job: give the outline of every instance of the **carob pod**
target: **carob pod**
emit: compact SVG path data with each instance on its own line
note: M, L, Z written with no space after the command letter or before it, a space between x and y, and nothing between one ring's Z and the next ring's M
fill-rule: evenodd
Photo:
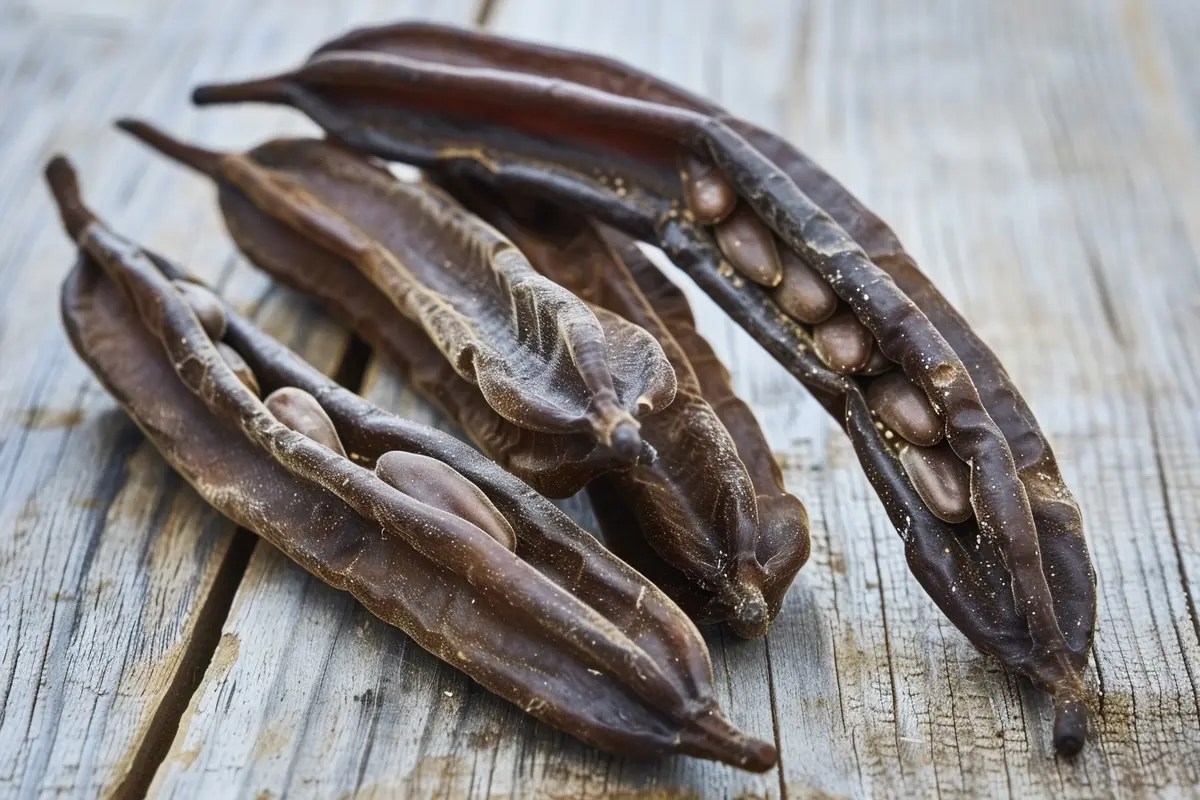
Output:
M234 521L258 533L322 580L357 597L374 614L404 630L425 648L540 719L606 750L636 756L675 752L716 759L749 769L766 770L777 760L774 748L731 727L715 704L709 658L699 632L675 604L531 489L455 438L396 417L341 388L225 306L224 343L241 356L270 398L286 388L301 407L282 421L229 370L188 298L172 281L185 277L168 262L111 232L82 204L72 167L59 156L46 171L68 234L79 246L79 260L62 287L62 320L77 352L173 467L209 502ZM426 458L445 466L414 481L406 474ZM329 436L331 426L350 458L306 435ZM499 526L498 513L514 536L507 542L475 523ZM432 505L409 495L439 485ZM445 501L446 490L461 479L453 504Z
M752 485L729 437L701 396L685 357L668 335L654 331L677 372L686 368L692 390L689 399L643 419L643 439L660 456L649 465L638 466L627 476L593 481L589 490L637 510L637 518L612 520L604 528L617 545L641 532L657 545L633 565L670 588L693 618L705 622L725 621L742 636L760 636L778 612L787 589L808 554L807 517L800 502L785 492L777 469L774 483ZM597 475L619 466L581 437L529 433L497 417L474 386L452 375L443 357L418 328L396 313L389 300L337 255L312 246L294 230L277 222L240 193L221 191L221 204L227 226L241 248L255 263L296 288L317 295L344 321L403 366L414 386L440 405L489 455L540 490L553 495L571 494ZM123 121L121 127L184 163L208 170L219 155L180 142L142 123ZM650 326L626 303L624 309L601 305L593 310L601 320L615 312L646 329ZM738 445L756 459L774 462L759 431L753 443ZM326 146L319 142L299 140L289 143L294 153ZM636 297L641 294L627 272L624 288ZM584 254L610 257L597 237L589 242L601 251ZM748 408L744 428L758 430ZM563 276L549 274L545 261L533 265L553 279ZM618 549L619 554L636 557L637 550ZM641 313L653 319L653 311L643 306Z
M636 237L658 244L737 321L814 393L846 429L867 475L904 540L911 570L933 599L974 644L1050 693L1056 705L1054 743L1062 754L1077 752L1087 736L1087 694L1082 677L1095 626L1095 585L1078 509L1062 482L1048 444L996 358L916 268L889 230L835 181L785 142L673 86L611 60L448 28L412 23L357 31L328 43L299 69L262 80L197 88L192 98L199 104L254 101L288 104L306 113L336 139L365 152L488 182L503 194L524 190L580 209ZM687 200L724 194L720 180L773 232L784 271L792 255L823 279L875 341L861 375L884 373L882 357L898 365L944 421L946 446L970 468L971 520L949 524L952 508L928 506L914 483L928 480L928 471L909 475L902 462L896 434L872 416L862 377L832 369L813 349L822 324L789 315L782 298L788 275L767 289L718 245L716 200L689 209ZM825 356L844 369L856 362L841 351L831 352L827 335Z
M481 449L505 468L548 497L566 497L579 492L594 476L629 465L614 449L598 445L589 431L550 433L523 427L505 418L490 406L478 387L461 376L421 326L399 313L394 303L349 261L333 250L315 245L304 233L276 219L269 211L224 177L220 164L224 154L179 141L142 121L121 120L118 126L167 156L215 180L225 225L240 250L257 266L276 279L301 292L318 298L332 315L389 358L414 387L456 422ZM284 159L295 168L318 161L329 145L320 140L278 140L245 153L244 159L255 161L265 152L275 165ZM600 314L601 327L619 326L612 339L620 342L628 325L608 313ZM396 224L393 236L401 237L412 229ZM343 150L338 159L360 158Z
M598 477L587 488L609 546L663 588L698 622L725 622L742 637L763 636L781 607L788 588L809 554L808 518L802 503L784 490L781 474L750 408L734 395L723 365L690 323L690 308L672 306L674 328L658 315L632 273L658 272L629 237L580 215L528 198L499 198L482 185L446 180L443 184L470 209L495 226L521 249L535 268L593 306L611 311L648 331L659 341L677 376L677 397L667 409L643 420L642 437L658 454L654 462ZM725 408L725 418L714 407Z
M614 317L601 321L579 300L533 271L519 251L436 187L401 182L382 167L330 142L303 139L268 142L248 154L173 150L177 157L189 156L191 165L219 180L224 190L235 192L276 221L300 234L308 243L351 263L408 318L421 327L461 378L477 387L495 412L520 427L546 433L587 433L619 462L630 464L643 455L637 418L665 407L674 395L674 377L659 347L650 336ZM120 127L166 149L166 141L147 126L123 120Z

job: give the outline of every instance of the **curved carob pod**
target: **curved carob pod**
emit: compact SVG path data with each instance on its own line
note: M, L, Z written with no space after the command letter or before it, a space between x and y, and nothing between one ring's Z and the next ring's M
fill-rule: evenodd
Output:
M330 585L349 591L377 616L403 629L422 646L536 717L597 746L621 754L688 753L762 771L776 762L775 748L733 729L715 705L708 652L693 624L666 596L521 482L452 437L393 416L338 386L211 296L206 309L190 303L186 277L169 263L110 231L82 203L71 165L56 157L46 171L68 233L80 248L79 260L63 286L61 314L76 351L176 470L222 513L262 536ZM269 398L265 404L240 381L221 356L218 343L239 354ZM223 340L213 341L211 309L215 303L224 315Z
M203 86L192 95L197 104L256 101L291 105L309 115L333 137L364 152L487 182L503 193L527 191L577 208L638 238L656 243L814 394L846 428L867 475L904 540L911 569L930 595L972 642L1052 695L1056 708L1054 744L1063 754L1078 751L1087 735L1087 693L1082 678L1094 627L1095 588L1077 507L1061 483L1045 440L994 358L881 229L843 189L779 140L680 90L610 60L427 25L400 25L351 33L328 44L295 71L245 83ZM866 397L871 377L899 366L945 425L939 451L900 457L914 446L876 416ZM967 492L953 467L955 459L970 468ZM837 303L820 305L821 283L834 292ZM851 235L862 235L870 255Z
M509 471L548 497L567 497L580 491L594 476L629 465L611 448L598 446L590 432L551 433L528 429L508 420L490 406L478 387L458 374L421 326L398 313L392 301L350 262L334 251L313 244L303 233L277 219L222 176L219 160L227 155L184 143L145 123L122 119L117 126L159 151L215 180L223 219L235 243L251 262L280 282L320 300L329 312L384 355L404 373L410 384L456 422L483 451ZM307 150L323 151L328 145L317 140L292 140L266 145L279 158L281 153L298 163L308 163L318 157L303 154ZM626 324L603 312L599 318L604 329L620 324L611 340L621 341ZM256 160L260 147L245 154L246 159ZM394 236L402 236L409 229L397 224Z
M223 190L235 193L318 248L352 264L431 340L461 378L476 386L496 413L522 428L547 433L587 433L617 461L631 464L643 454L636 417L652 413L669 404L674 392L673 375L658 345L645 333L616 319L600 320L572 295L534 272L517 249L435 187L401 182L384 168L332 143L305 139L269 141L248 154L210 152L176 146L146 125L122 120L121 127L220 181Z
M659 341L677 376L677 397L667 409L643 420L642 437L658 454L654 462L598 477L587 487L609 546L662 587L698 622L726 622L737 634L748 638L763 635L782 606L788 587L809 554L808 519L802 503L784 490L782 477L750 409L734 395L723 366L693 328L678 325L691 348L686 350L640 289L632 271L656 270L628 237L578 214L529 198L500 198L481 185L445 180L443 186L517 245L535 268L596 308L612 311L649 332ZM724 406L734 427L729 429L713 404ZM752 475L742 459L743 454L756 468Z

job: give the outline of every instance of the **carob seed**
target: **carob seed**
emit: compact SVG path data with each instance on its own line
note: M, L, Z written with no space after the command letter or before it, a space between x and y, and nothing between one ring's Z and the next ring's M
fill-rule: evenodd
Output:
M716 238L722 252L736 270L754 282L767 287L773 287L779 284L782 278L782 269L774 235L746 204L739 204L727 218L715 227Z
M884 424L909 442L926 447L937 444L943 438L944 432L943 420L933 408L923 390L911 381L901 371L897 370L882 375L871 382L866 395L869 406Z
M812 325L825 321L837 310L838 298L829 285L791 249L784 245L779 248L782 266L782 280L772 294L774 300L787 315L801 322Z
M843 307L832 315L829 319L815 326L813 333L815 350L823 362L836 371L845 374L855 373L864 367L868 362L874 343L871 333L857 318L850 308Z
M492 537L510 551L515 549L516 536L511 526L482 490L452 467L439 460L422 455L403 451L389 451L378 458L375 468L376 475L394 488L413 498L470 522Z
M199 320L206 332L213 341L218 341L223 338L226 328L226 320L224 311L219 300L211 290L188 281L176 280L173 284Z
M249 389L256 397L261 395L261 391L255 375L238 352L225 343L217 341L216 347L226 364L234 373L245 387Z
M900 453L900 461L911 482L930 511L939 518L949 523L963 522L970 518L973 512L970 500L970 473L968 465L958 458L948 445L944 443L933 447L907 446Z
M342 444L333 422L314 396L303 390L293 387L284 387L277 390L267 397L264 404L280 423L295 431L300 433L340 455L346 456L346 452Z
M877 341L873 345L871 353L865 366L860 369L856 374L866 376L875 376L886 372L897 365L885 356Z
M1060 754L1067 756L1074 756L1081 750L1086 740L1088 725L1088 710L1084 704L1076 700L1068 700L1058 705L1053 726L1053 735L1056 748Z
M733 210L737 201L737 196L733 188L714 166L689 153L682 156L681 167L685 202L698 222L708 225L715 224L729 215Z

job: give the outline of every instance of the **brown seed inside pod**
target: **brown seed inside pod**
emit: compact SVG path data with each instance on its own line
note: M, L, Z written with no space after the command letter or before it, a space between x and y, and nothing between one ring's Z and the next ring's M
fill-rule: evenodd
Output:
M782 278L782 269L774 235L747 204L740 202L729 216L715 227L716 238L722 252L736 270L752 281L762 286L773 287L779 284Z
M930 403L924 391L910 380L901 371L897 370L882 375L871 382L866 395L869 406L882 423L909 442L926 447L937 444L944 437L944 422Z
M206 332L212 340L217 341L223 338L226 330L226 320L224 311L219 300L211 290L188 281L177 280L172 283L199 320Z
M401 451L391 451L379 456L374 471L379 478L410 497L471 522L509 550L515 550L516 535L508 522L495 507L483 491L450 466L436 459L418 454Z
M250 390L256 397L261 395L261 391L255 375L238 352L224 342L217 342L216 347L226 364L234 373L245 387Z
M812 268L805 264L795 252L785 245L779 245L782 268L782 279L771 295L774 300L786 314L799 321L810 325L822 322L829 318L837 309L838 299L832 289Z
M851 309L843 306L827 320L815 326L813 332L814 345L818 356L832 369L843 374L855 373L865 366L870 356L874 342L871 333L857 318Z
M346 453L332 421L316 399L306 391L293 387L284 387L277 390L267 397L264 404L280 423L304 435L344 457Z
M889 359L884 354L877 341L873 344L871 353L865 366L860 369L857 373L858 375L867 376L879 375L892 369L896 364Z
M734 189L714 166L689 153L681 158L681 172L685 202L698 222L708 225L714 224L727 217L736 205L737 197Z
M900 461L914 487L930 511L939 518L949 523L957 523L965 521L971 517L973 512L970 500L970 473L968 465L958 458L946 443L932 447L908 446L900 452Z

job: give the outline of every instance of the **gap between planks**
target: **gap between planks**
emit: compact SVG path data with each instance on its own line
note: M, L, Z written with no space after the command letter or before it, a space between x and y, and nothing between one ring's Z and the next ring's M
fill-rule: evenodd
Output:
M238 526L211 587L199 611L193 634L188 643L172 682L155 712L145 736L135 754L129 771L112 793L115 798L145 798L160 766L167 758L187 709L210 667L220 642L222 631L255 549L260 543L259 537L252 531ZM332 376L339 384L355 392L360 392L372 352L370 346L356 335L349 335Z

